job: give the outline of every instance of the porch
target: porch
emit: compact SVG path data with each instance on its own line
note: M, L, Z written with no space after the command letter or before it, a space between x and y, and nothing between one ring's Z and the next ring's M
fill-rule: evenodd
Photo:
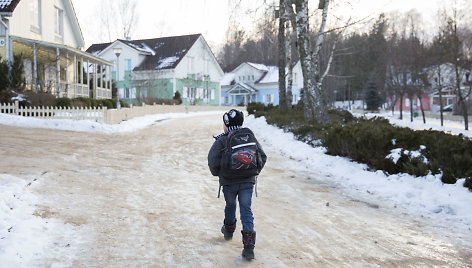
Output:
M12 46L14 54L22 54L23 58L25 82L26 82L26 89L36 92L47 92L60 97L74 98L79 97L91 97L97 99L107 99L112 98L112 84L111 67L112 63L88 53L68 46L14 36L11 36L12 42Z
M245 84L241 84L239 83L229 89L226 93L225 104L228 105L235 105L242 104L246 105L250 102L257 102L257 90Z

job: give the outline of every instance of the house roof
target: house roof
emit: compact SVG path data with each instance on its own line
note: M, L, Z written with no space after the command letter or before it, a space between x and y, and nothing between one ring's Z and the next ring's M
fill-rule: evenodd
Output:
M268 70L269 72L268 66L267 66L263 64L254 63L250 62L247 62L247 64L261 71L267 72Z
M223 77L220 82L220 85L223 86L233 85L235 82L235 74L233 73L225 73Z
M249 85L248 85L244 83L238 83L234 85L229 89L227 91L228 94L234 93L232 92L239 89L242 89L248 92L249 93L253 93L257 91L257 90Z
M20 1L21 0L0 0L0 12L13 12L17 5Z
M222 83L222 85L231 85L235 83L231 80L234 80L234 74L237 70L246 64L259 71L263 73L262 74L260 78L256 81L255 80L255 84L272 83L278 83L279 78L278 67L276 66L268 66L264 64L255 63L249 62L245 62L236 67L232 72L225 74L225 78L229 80L227 82L225 79L226 84ZM286 73L288 71L287 67L286 69ZM231 74L233 74L232 78L230 73Z
M192 34L194 35L175 36L150 39L132 40L125 40L119 39L119 41L138 51L147 55L147 56L142 63L134 68L134 70L153 70L174 69L194 44L201 35L202 34ZM87 52L97 55L107 48L111 43L102 43L100 44L94 44L87 49Z
M98 55L99 54L104 50L110 45L112 44L111 42L109 43L101 43L93 44L85 51L94 55Z
M80 46L78 47L83 48L85 44L85 43L82 31L76 14L75 9L71 0L67 0L69 1L65 1L66 7L67 8L68 8L73 17L71 22L73 29L77 35L78 35L80 40L78 40L80 44Z
M279 79L278 67L274 66L264 66L268 69L256 83L276 83L280 80Z

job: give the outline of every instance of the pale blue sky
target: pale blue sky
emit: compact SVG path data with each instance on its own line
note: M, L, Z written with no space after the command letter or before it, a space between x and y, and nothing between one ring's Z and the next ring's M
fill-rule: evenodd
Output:
M224 43L229 17L232 12L232 7L237 0L138 0L137 14L139 18L137 27L132 37L133 39L144 38L152 38L165 36L202 33L210 45L215 48ZM332 2L332 6L337 9L336 15L344 19L351 17L354 19L371 15L375 17L381 12L388 12L394 10L406 11L415 8L420 12L425 20L429 21L426 27L433 27L434 16L439 8L453 2L453 0L445 0L441 1L435 0L337 0ZM100 5L101 0L72 0L80 23L87 47L93 43L108 42L108 38L99 28ZM237 16L243 26L249 31L254 22L254 15L248 16L242 12ZM246 7L255 8L264 0L241 0L240 2ZM317 5L318 1L311 1L312 5ZM279 2L274 0L266 0L266 2Z

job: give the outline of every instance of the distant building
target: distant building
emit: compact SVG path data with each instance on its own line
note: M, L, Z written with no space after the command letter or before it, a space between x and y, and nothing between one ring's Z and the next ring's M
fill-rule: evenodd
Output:
M422 85L423 88L421 96L414 94L410 97L407 93L404 94L402 100L402 110L410 110L411 108L415 111L421 110L420 101L425 111L430 111L434 113L438 113L440 109L440 95L443 103L443 108L450 112L457 103L458 103L459 99L456 93L456 73L454 65L450 63L445 63L438 66L432 66L425 69L425 72L427 76L427 85ZM461 90L463 94L469 91L470 86L467 80L467 74L470 74L470 70L459 67L458 72ZM400 98L396 95L395 108L397 111L400 107ZM388 99L388 106L391 107L392 103L392 99ZM410 81L411 74L407 73L407 81ZM465 99L470 100L472 96L469 96ZM439 90L441 87L441 93ZM469 80L472 79L470 76Z
M278 67L248 62L244 62L234 69L232 72L226 73L221 82L222 89L221 94L222 97L221 102L222 105L234 105L243 104L245 105L250 102L259 102L266 105L270 104L275 105L279 105L279 78ZM293 79L292 92L293 96L292 100L292 104L296 104L300 99L300 90L303 86L303 79L300 62L299 62L294 66L293 73Z
M207 43L201 34L178 36L138 40L124 40L120 39L111 43L93 44L86 51L109 61L116 63L117 57L113 52L113 48L122 48L118 63L112 71L113 78L117 83L118 92L119 96L129 103L138 103L148 98L172 99L176 91L180 93L184 104L209 105L220 105L220 81L224 74ZM115 73L118 66L119 74Z
M451 63L445 63L438 66L429 67L427 72L430 85L433 90L429 93L430 101L431 112L439 112L440 108L440 94L443 104L443 108L448 107L450 111L453 106L457 104L459 100L456 94L456 74L454 65ZM461 90L464 95L469 90L470 86L467 82L467 74L471 72L471 70L460 68L459 67L458 72L459 78L461 82L460 84ZM466 100L470 100L472 96L468 96ZM439 87L441 87L441 93L438 91ZM472 79L470 76L468 80Z
M84 41L80 27L72 4L70 0L0 0L0 56L8 61L12 61L15 55L23 55L26 85L27 89L52 93L60 97L78 97L111 98L111 82L109 74L110 62L83 51Z

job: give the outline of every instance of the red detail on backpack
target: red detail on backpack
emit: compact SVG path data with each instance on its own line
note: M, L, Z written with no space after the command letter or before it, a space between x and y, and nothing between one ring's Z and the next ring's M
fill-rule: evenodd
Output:
M242 163L247 165L251 164L252 160L249 154L240 152L240 153L237 154L237 160Z

